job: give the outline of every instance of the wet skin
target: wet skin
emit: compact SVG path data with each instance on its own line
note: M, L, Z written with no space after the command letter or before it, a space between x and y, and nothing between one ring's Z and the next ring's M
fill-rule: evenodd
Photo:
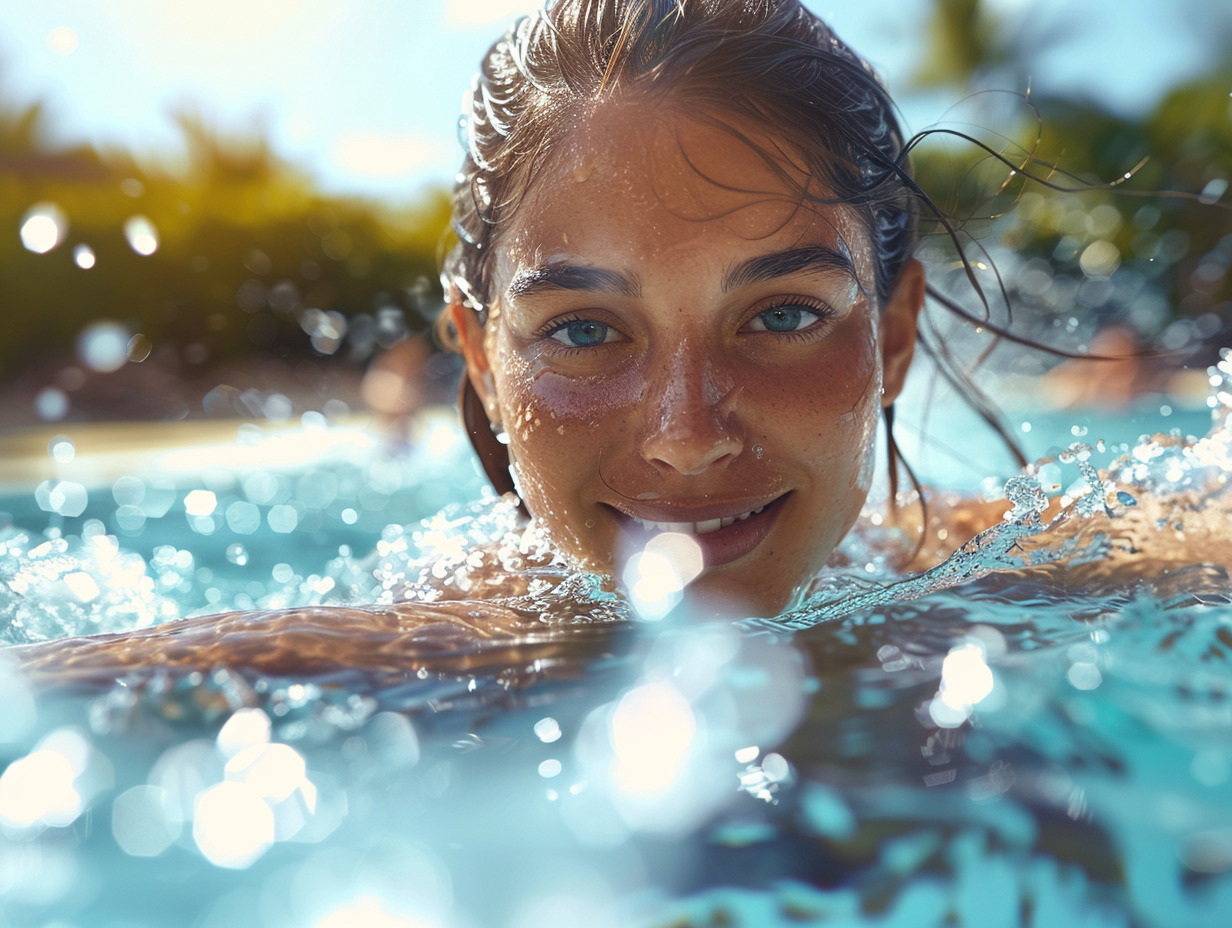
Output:
M869 490L877 415L899 392L910 360L923 285L921 268L911 261L886 306L876 305L868 238L852 211L840 205L805 203L793 182L825 195L787 152L774 165L724 128L635 101L605 101L583 115L564 148L540 171L525 198L496 236L495 296L484 327L471 309L451 308L471 378L493 421L504 426L524 503L565 553L590 570L615 571L657 531L670 528L696 540L706 566L688 589L693 602L710 612L769 615L787 608L854 522ZM774 141L741 126L751 139L778 153Z

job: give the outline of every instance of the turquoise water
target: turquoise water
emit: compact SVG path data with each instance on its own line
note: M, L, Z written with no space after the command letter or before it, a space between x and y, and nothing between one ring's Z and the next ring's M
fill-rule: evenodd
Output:
M225 669L182 675L152 664L111 686L70 674L37 690L9 664L0 670L0 925L336 928L340 926L749 925L921 926L1214 926L1232 923L1232 612L1227 565L1227 390L1216 370L1216 427L1204 442L1109 435L1103 447L1066 448L1078 423L1093 447L1098 423L1036 417L1032 433L1057 458L1005 488L1017 514L920 578L898 578L854 537L846 547L854 565L825 576L807 607L779 621L717 627L637 621L585 583L562 583L509 603L529 616L514 636L475 637L446 622L413 628L382 670L272 678ZM0 531L0 620L7 643L141 627L169 618L224 610L394 602L425 553L516 529L513 508L494 499L431 516L440 502L472 495L479 484L455 435L416 457L356 456L194 479L148 475L85 493L57 486L3 500L13 524ZM1042 483L1076 500L1046 531L1034 510ZM552 603L569 599L568 620L552 621Z

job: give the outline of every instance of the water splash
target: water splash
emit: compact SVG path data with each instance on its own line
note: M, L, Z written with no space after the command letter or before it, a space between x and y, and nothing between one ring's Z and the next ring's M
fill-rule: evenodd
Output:
M843 572L826 578L803 606L780 617L747 619L741 625L750 630L792 632L885 604L919 598L996 573L1008 573L1054 564L1073 569L1099 564L1110 574L1121 565L1152 581L1161 565L1214 563L1225 568L1232 563L1232 541L1227 537L1228 487L1232 471L1232 351L1222 349L1220 362L1209 370L1212 428L1202 439L1185 439L1178 433L1145 436L1100 473L1091 463L1093 452L1105 449L1078 442L1056 456L1044 458L1005 483L1004 494L1010 506L999 523L975 535L942 563L913 577L880 579ZM1045 521L1049 501L1037 472L1054 463L1076 467L1081 478L1067 490L1058 514ZM856 557L884 573L886 560Z

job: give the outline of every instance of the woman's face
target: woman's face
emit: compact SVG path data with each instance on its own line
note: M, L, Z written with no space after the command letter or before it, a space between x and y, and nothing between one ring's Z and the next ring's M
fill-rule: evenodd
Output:
M492 419L505 429L523 500L557 546L586 568L619 574L625 561L660 531L688 535L701 551L704 568L688 589L693 602L712 612L769 616L785 609L855 521L869 488L877 413L897 395L910 359L923 284L918 264L908 265L888 306L874 305L872 257L865 232L846 207L803 203L798 188L811 182L788 151L771 163L723 128L637 103L599 103L540 172L495 241L494 298L483 330L470 310L453 309L472 380ZM772 139L748 133L765 150L778 151Z

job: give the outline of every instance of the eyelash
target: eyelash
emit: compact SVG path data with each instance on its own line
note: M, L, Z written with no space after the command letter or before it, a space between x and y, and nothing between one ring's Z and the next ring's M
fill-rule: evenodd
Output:
M555 334L578 322L593 322L603 326L609 331L613 331L622 336L618 341L626 340L618 328L610 323L591 315L587 315L580 313L572 313L565 317L555 319L535 333L535 337L544 343L553 343L547 346L554 351L566 353L573 353L593 351L597 348L604 347L611 343L605 341L599 345L589 346L570 345L554 338Z
M743 330L756 319L767 313L782 309L799 308L817 317L815 321L800 329L786 332L775 332L769 329L755 330L757 334L769 334L794 341L808 340L817 336L827 323L837 315L835 309L826 303L813 298L794 297L776 297L757 307L742 327Z

